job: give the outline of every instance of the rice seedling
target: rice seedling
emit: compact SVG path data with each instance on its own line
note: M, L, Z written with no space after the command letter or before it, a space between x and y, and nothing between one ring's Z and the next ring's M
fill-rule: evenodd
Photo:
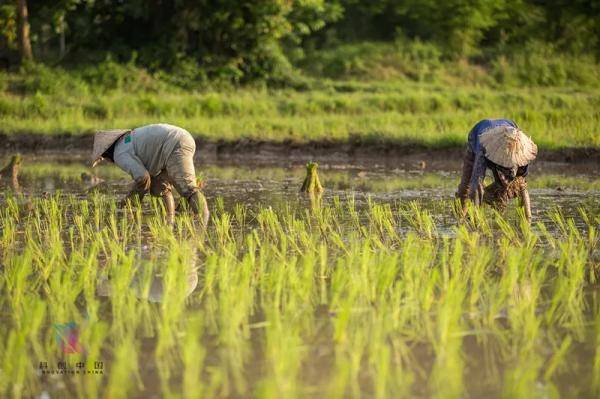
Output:
M313 162L309 162L306 166L306 176L302 185L299 191L311 194L319 193L323 191L323 188L320 182L319 177L317 172L318 164Z
M519 212L500 214L489 209L469 208L465 218L459 217L452 201L385 201L373 193L369 198L352 193L324 195L318 206L303 197L270 204L243 203L223 197L212 200L211 224L205 229L198 228L188 214L179 214L172 227L165 223L161 201L150 201L141 206L115 207L112 194L92 193L84 197L58 191L43 199L8 193L0 211L0 397L36 397L45 392L52 397L146 397L151 394L167 397L375 397L523 397L560 395L578 397L596 397L600 388L598 288L600 208L583 202L580 210L541 209L530 226Z

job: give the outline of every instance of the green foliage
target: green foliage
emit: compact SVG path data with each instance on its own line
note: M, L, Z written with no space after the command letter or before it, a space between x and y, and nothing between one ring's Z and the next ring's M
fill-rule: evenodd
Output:
M33 31L42 33L37 37L37 44L46 51L51 44L48 31L64 37L69 51L68 58L78 64L105 59L107 54L120 61L132 59L132 54L137 54L139 63L153 70L165 69L184 74L183 81L174 80L174 84L203 84L207 78L236 83L259 79L282 80L291 70L285 50L292 52L301 45L302 38L324 27L326 23L341 16L341 9L322 0L300 1L246 1L232 0L217 2L204 1L192 2L165 1L148 4L144 1L110 1L96 2L73 0L58 2L39 2L31 6ZM108 64L106 75L92 78L117 85L121 83L115 77L114 65ZM203 72L195 71L197 64ZM85 61L78 62L82 55Z
M366 43L344 45L334 48L314 52L307 57L301 65L313 76L321 76L338 79L356 78L361 79L389 79L403 77L417 81L432 81L436 79L436 72L441 66L441 52L435 45L418 41L411 42L404 41L391 44L366 42Z
M530 86L571 86L575 85L598 86L600 82L600 68L593 58L588 56L570 56L558 53L554 47L542 42L530 42L522 49L516 49L507 56L502 55L492 62L492 74L498 83L512 85L520 84Z
M393 43L380 43L368 42L342 46L311 52L300 66L308 73L316 78L323 76L334 79L382 80L403 79L419 82L433 82L488 85L495 86L578 86L597 87L600 83L600 66L593 57L585 55L564 54L558 51L552 46L540 41L530 41L522 46L515 46L510 52L492 51L478 60L449 60L444 58L441 48L431 43L416 41L399 40Z
M78 74L84 82L88 83L91 87L102 90L119 90L130 91L149 90L154 87L154 79L143 69L137 68L133 62L122 64L116 62L109 57L100 63L86 66Z
M485 31L495 25L495 14L503 1L475 0L450 0L446 1L426 0L409 0L401 2L395 9L400 18L407 21L414 31L405 32L417 37L430 39L442 44L447 54L456 56L469 55L475 53Z
M70 74L59 68L50 68L41 64L31 64L24 65L21 69L21 78L15 85L16 89L26 94L49 94L53 95L67 93L71 92L85 94L85 88L83 82L74 74Z
M16 49L17 32L16 13L16 9L15 4L0 4L0 51L3 47L9 49Z
M596 21L600 15L600 8L592 1L565 1L540 2L532 0L452 0L448 1L428 0L379 0L367 2L351 0L343 0L342 4L346 16L329 28L334 38L333 43L343 42L349 37L352 41L379 40L391 41L399 36L412 39L418 38L437 43L443 51L445 56L451 58L477 55L490 48L504 49L532 40L538 40L555 45L562 51L600 56L600 29Z
M173 85L180 87L187 90L197 90L208 86L209 80L205 69L200 66L197 61L192 58L183 58L175 63L169 70L162 70L157 72L156 76L167 83Z
M321 62L324 74L331 77L364 75L374 64L376 76L389 76L399 73L421 80L431 80L436 73L437 63L446 60L477 59L477 64L488 65L501 56L511 58L514 50L527 43L536 48L525 65L539 65L537 56L544 57L549 43L553 54L573 54L588 59L600 56L600 8L595 3L582 0L572 1L539 2L534 0L379 0L371 1L345 0L296 0L208 1L186 2L171 0L148 3L142 0L126 1L43 0L29 4L34 50L39 59L71 65L82 64L102 65L106 70L88 78L115 86L129 84L118 78L128 71L116 71L111 59L120 63L133 60L147 70L158 71L173 84L189 89L211 86L264 81L276 86L291 85L302 87L306 83L296 73L294 64L310 65L316 50L337 52ZM5 5L0 8L0 56L7 49L15 49L15 6ZM558 84L583 77L573 77L558 64L533 72L542 76L532 80L538 84ZM390 54L385 47L353 44L380 41L389 44ZM463 70L466 80L474 70ZM497 66L499 76L503 74L500 60ZM524 55L532 48L524 48Z

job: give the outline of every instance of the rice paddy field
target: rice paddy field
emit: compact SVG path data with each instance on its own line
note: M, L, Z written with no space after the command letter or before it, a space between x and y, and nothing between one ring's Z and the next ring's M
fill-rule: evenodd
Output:
M147 200L142 207L117 208L115 200L127 191L128 177L113 166L92 171L75 157L56 157L24 157L19 191L2 188L0 200L0 397L66 398L70 397L139 398L588 398L600 397L600 301L599 278L600 176L597 168L541 163L532 166L530 186L534 220L529 225L513 204L503 215L488 208L472 209L462 218L453 199L460 165L387 165L377 163L342 165L321 161L319 171L325 193L312 196L298 193L305 171L303 163L241 164L235 162L197 165L212 216L205 229L184 213L178 214L174 227L166 226L160 202Z

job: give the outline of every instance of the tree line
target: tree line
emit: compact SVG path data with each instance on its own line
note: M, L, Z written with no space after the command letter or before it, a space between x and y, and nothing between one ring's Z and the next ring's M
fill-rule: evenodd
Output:
M35 59L42 62L65 65L97 62L109 58L119 61L133 61L150 69L168 69L180 64L191 65L209 76L218 76L235 81L284 76L311 51L348 43L367 41L419 40L437 44L446 58L484 59L488 52L507 52L531 42L545 43L562 52L600 56L600 0L270 0L3 0L0 4L0 56L5 66Z

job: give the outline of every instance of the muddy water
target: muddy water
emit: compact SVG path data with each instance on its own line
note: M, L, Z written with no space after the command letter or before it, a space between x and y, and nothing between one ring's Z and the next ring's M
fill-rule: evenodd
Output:
M422 165L416 161L393 165L367 164L329 164L321 162L320 171L321 181L326 189L322 199L323 203L332 203L337 196L343 201L351 197L359 208L366 207L370 199L379 202L395 204L418 200L432 213L440 230L449 232L455 221L445 200L452 197L459 178L457 169L447 164ZM205 181L205 193L212 207L221 206L231 211L236 203L241 203L251 209L268 206L279 208L290 204L300 210L309 205L309 199L298 192L304 176L303 163L262 164L230 163L198 164L197 169ZM26 157L21 178L22 191L28 195L41 195L62 192L84 198L93 187L118 199L128 190L129 178L113 166L104 166L92 172L99 179L91 179L81 173L92 173L82 161L65 163L63 158L46 157L35 159ZM577 213L580 207L600 207L600 177L595 169L575 170L557 164L546 164L533 169L530 177L534 220L545 221L547 210L558 208L566 215L574 216L578 223L582 223ZM501 374L497 367L502 337L488 337L482 342L472 334L464 338L465 385L471 397L498 397L503 383L493 378ZM311 362L302 369L301 379L316 387L327 384L328 371L336 363L329 339L310 343ZM580 364L576 369L565 371L559 382L561 392L569 394L572 381L577 381L577 371L589 376L593 357L593 344L573 344L568 360ZM409 343L411 354L419 370L413 382L414 394L426 396L425 388L421 391L418 387L428 385L427 377L433 366L435 354L431 348ZM265 342L261 328L252 329L250 340L255 352L255 366L245 371L247 381L258 381L263 374L264 354L259 353ZM145 387L144 398L148 392L161 392L156 369L142 367L140 371ZM318 310L316 328L323 331L323 336L330 337L330 319L337 316L324 308ZM142 342L140 364L152 364L155 347L153 339ZM190 273L190 307L198 306L193 291L198 283L197 274ZM149 301L160 302L161 290L158 281ZM217 358L208 352L207 362L217 364ZM264 317L256 313L253 322L260 324ZM102 287L106 296L110 295L111 286ZM514 217L514 212L509 211L509 217ZM206 342L209 349L214 343Z
M444 160L426 161L409 158L392 163L388 160L384 162L331 163L321 162L319 169L321 180L326 189L322 197L323 204L330 203L336 196L343 200L352 198L359 209L365 206L369 199L382 203L397 204L415 200L432 211L440 228L451 227L455 220L449 216L448 205L441 202L453 198L459 178L460 160ZM197 171L205 183L204 192L210 204L222 203L225 210L231 210L235 204L240 203L251 209L267 206L275 207L291 204L303 209L309 200L298 192L305 174L304 164L300 162L268 159L261 162L251 162L229 161L215 164L197 163ZM25 157L20 180L24 192L34 195L51 194L58 191L83 197L92 189L120 198L128 190L130 178L113 165L107 164L92 170L87 166L84 155L80 154L73 157L55 156ZM600 207L600 169L590 165L570 165L559 163L545 162L532 165L529 180L534 220L544 221L548 210L559 209L567 216L578 216L578 210L581 206ZM514 202L508 212L509 217L514 211Z

